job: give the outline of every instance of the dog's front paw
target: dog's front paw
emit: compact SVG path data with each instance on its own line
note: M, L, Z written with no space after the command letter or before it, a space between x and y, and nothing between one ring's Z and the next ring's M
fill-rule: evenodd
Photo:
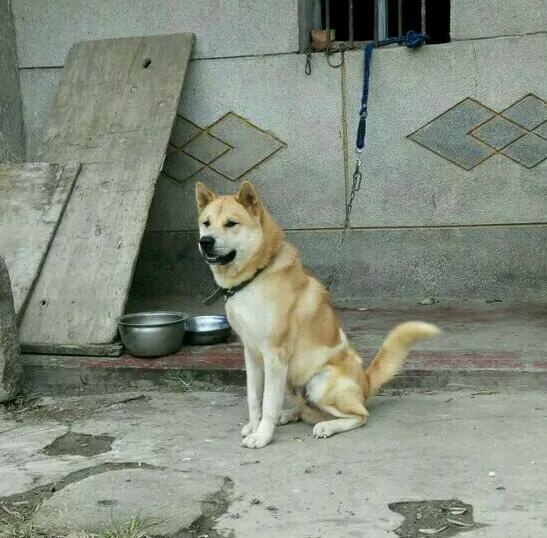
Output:
M333 435L333 432L327 420L323 422L320 422L315 425L313 429L313 434L314 438L327 438Z
M260 433L252 433L243 439L242 446L249 448L262 448L269 444L272 438L272 435L267 435Z
M241 431L241 435L242 437L246 437L251 434L256 432L258 428L259 423L258 421L256 422L250 421L242 427Z

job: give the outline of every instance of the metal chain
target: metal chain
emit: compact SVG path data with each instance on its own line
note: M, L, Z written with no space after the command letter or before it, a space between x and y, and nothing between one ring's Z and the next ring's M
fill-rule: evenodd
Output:
M352 178L352 184L349 196L346 200L344 227L341 232L332 269L325 282L327 290L332 286L335 276L340 266L342 259L341 255L347 231L350 227L350 220L356 193L360 191L362 179L361 164L362 166L361 155L365 146L368 101L371 67L372 54L375 44L370 42L365 45L364 50L363 87L361 102L361 107L359 113L360 118L357 131L356 144L356 150L357 156L355 169ZM344 65L345 59L344 55L345 49L343 45L338 49L334 49L329 45L326 52L327 61L331 67L339 67ZM403 42L408 48L415 48L423 44L427 38L426 34L418 34L414 32L409 32L404 39L398 38L395 42ZM332 64L329 59L335 52L339 52L341 56L339 64ZM376 45L387 44L392 41L387 40ZM344 95L344 86L342 86L342 95ZM342 77L342 85L344 80L344 71Z
M363 85L361 103L361 107L359 113L360 118L357 131L356 142L356 163L354 172L352 178L352 184L349 196L346 200L346 206L344 226L341 233L339 242L336 250L334 263L331 271L326 280L326 287L329 291L342 260L342 249L347 231L350 227L350 220L356 193L361 189L362 176L361 167L362 163L361 159L361 155L365 147L365 142L367 118L367 110L370 76L370 68L374 43L367 43L364 48ZM340 52L342 57L340 65L344 64L344 49L342 48ZM327 51L327 61L329 56ZM342 82L344 81L344 77L342 77Z
M312 71L311 64L311 60L312 56L310 47L307 47L305 51L306 57L305 70L305 74L309 76L309 74L310 76Z
M341 254L344 243L347 230L350 228L350 220L356 193L360 191L362 179L361 164L362 164L361 157L362 150L357 150L356 166L352 178L352 184L349 196L346 202L345 213L345 219L343 228L341 232L335 255L335 259L330 273L325 281L325 285L328 291L333 284L334 279L342 260Z
M338 68L342 66L345 62L345 54L344 54L347 49L344 44L341 44L337 47L333 47L330 43L325 52L326 57L328 65L333 68ZM330 58L336 53L340 53L340 59L339 63L332 63Z
M330 44L325 51L325 55L328 63L332 68L338 68L342 66L345 62L345 51L349 49L343 44L342 44L337 47L334 47ZM311 75L312 71L311 62L312 56L312 52L311 47L307 47L304 52L306 56L305 65L305 75ZM340 54L340 59L338 63L332 63L331 57L338 53Z
M350 218L356 193L360 191L362 179L361 164L362 166L361 156L362 150L357 150L356 152L357 156L355 169L352 178L352 186L346 207L346 214L344 226L346 228L348 228L350 224Z
M350 226L351 215L356 194L361 189L362 176L361 167L362 163L361 158L361 154L363 150L364 144L360 145L358 137L356 152L357 155L355 169L352 178L352 183L349 195L346 200L345 209L345 219L335 254L335 259L331 271L327 277L325 283L327 290L330 290L342 260L342 249L344 245L346 234ZM325 52L328 65L334 68L341 68L345 63L345 51L349 49L342 44L335 48L330 43ZM364 141L364 129L366 126L366 104L360 112L361 118L359 129L363 134L363 143ZM305 71L306 75L311 74L311 52L309 48L306 51L306 58ZM338 53L340 54L340 61L337 63L331 63L331 57ZM364 72L368 77L368 68Z

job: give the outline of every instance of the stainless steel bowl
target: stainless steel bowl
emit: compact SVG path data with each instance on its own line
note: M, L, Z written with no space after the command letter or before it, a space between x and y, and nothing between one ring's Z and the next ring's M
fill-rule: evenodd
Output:
M122 342L129 352L133 355L141 357L156 357L170 354L176 352L182 347L185 331L185 320L188 315L178 312L152 311L124 315L119 318L118 325Z
M185 343L192 345L208 345L224 342L230 337L231 329L226 317L222 315L205 315L201 316L190 317L186 321Z

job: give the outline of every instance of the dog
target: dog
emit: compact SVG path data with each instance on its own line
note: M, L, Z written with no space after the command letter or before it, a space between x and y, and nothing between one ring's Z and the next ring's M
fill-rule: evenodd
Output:
M242 341L246 368L249 420L242 430L242 446L250 448L263 448L272 441L275 426L302 420L313 425L314 438L324 438L361 427L366 423L369 414L364 404L383 385L393 378L403 364L412 344L438 334L437 326L422 322L406 322L395 327L388 335L370 366L365 370L359 355L351 346L337 319L326 289L304 269L296 248L285 240L283 231L273 220L251 183L244 181L235 195L216 195L199 181L196 186L199 232L199 250L212 271L216 284L224 291L226 312L230 324ZM281 411L286 392L295 407Z

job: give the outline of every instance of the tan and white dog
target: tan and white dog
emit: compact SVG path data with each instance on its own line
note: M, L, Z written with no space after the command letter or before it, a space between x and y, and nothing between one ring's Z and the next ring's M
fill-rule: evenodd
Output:
M284 234L261 203L255 190L249 182L243 182L237 195L219 196L210 191L201 183L196 184L196 197L199 215L200 251L211 268L217 285L225 290L227 318L243 343L247 378L249 421L242 429L243 446L250 448L264 448L272 439L275 426L299 420L314 424L313 436L323 438L363 426L369 415L364 403L400 369L413 343L437 334L439 330L433 325L421 322L406 322L394 328L387 337L371 365L365 371L361 359L340 327L326 289L304 269L296 248L284 240ZM281 411L286 391L294 403L294 408Z

